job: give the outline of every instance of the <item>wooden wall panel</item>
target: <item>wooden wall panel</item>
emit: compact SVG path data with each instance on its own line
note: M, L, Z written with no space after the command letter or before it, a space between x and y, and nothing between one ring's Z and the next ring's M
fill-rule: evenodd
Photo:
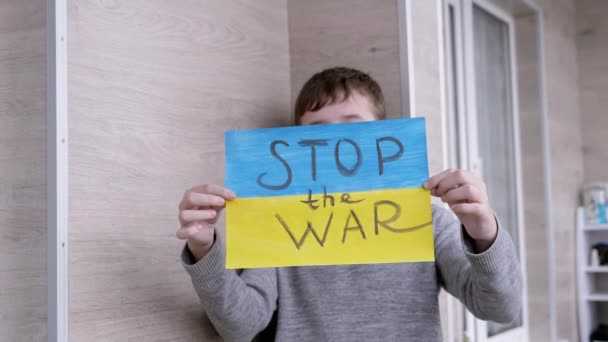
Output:
M585 182L608 182L608 28L606 20L608 16L608 2L595 0L582 0L577 2L577 38L579 75L581 123L583 143L584 177ZM608 321L608 303L597 303L597 312L600 323ZM606 286L607 278L597 276L597 286Z
M530 341L548 341L549 335L548 317L549 313L549 300L547 290L550 281L557 284L557 302L558 338L571 341L578 340L576 314L575 261L575 211L578 201L578 195L583 179L581 112L579 108L579 85L575 22L576 0L538 0L544 12L545 24L544 28L545 68L547 75L547 91L553 198L552 206L554 223L556 260L547 260L546 223L544 217L543 177L538 95L535 91L539 88L535 78L538 66L534 63L536 38L534 30L537 24L527 9L513 0L506 1L494 0L498 4L516 13L517 41L519 67L522 149L524 184L525 236L526 240ZM555 279L548 278L546 266L549 262L555 264L557 273Z
M46 203L46 11L45 1L0 1L0 231L0 341L47 341L47 309L46 268L47 262Z
M578 17L577 28L578 33L577 38L579 69L580 103L582 122L585 181L590 182L597 181L608 182L608 115L607 111L608 105L608 24L605 19L608 15L608 2L600 0L582 0L577 2L577 13Z
M558 338L571 341L578 340L576 316L575 262L575 211L583 175L581 117L579 106L578 63L575 30L575 0L538 0L544 12L545 24L544 29L545 67L547 78L547 91L553 198L552 208L553 212L556 260L547 260L547 249L543 177L541 131L536 74L538 66L535 62L536 22L528 10L512 0L494 1L515 12L519 70L519 85L524 185L525 235L526 242L528 287L528 304L531 341L548 341L549 335L548 317L549 313L549 300L547 291L550 281L557 284L557 302ZM554 263L557 270L555 279L548 278L546 267L547 263Z
M537 31L538 23L535 14L528 13L515 17L518 87L520 126L522 178L523 185L524 233L528 294L529 341L549 341L549 301L547 290L549 286L546 229L546 214L544 192L544 179L540 175L544 173L542 132L541 119L542 119L539 77L539 64ZM528 175L539 175L532 178Z
M558 338L573 341L577 340L575 269L575 209L578 204L578 197L583 178L581 119L579 108L578 68L575 28L575 0L543 0L538 2L543 8L545 16L545 37L548 107L549 111L549 128L551 151L551 159L556 261L556 279L550 279L557 283Z
M368 1L364 0L288 0L289 32L291 63L292 106L302 86L313 74L329 67L344 66L355 68L368 73L377 80L384 92L388 117L402 117L401 102L399 35L397 1L393 0Z
M439 27L441 18L437 16L439 3L435 1L427 1L415 0L411 2L412 33L411 31L413 49L412 54L413 58L415 90L415 98L409 101L415 103L416 116L426 116L428 153L429 157L429 170L431 175L436 174L444 170L443 159L444 153L443 149L441 100L441 85L440 76L441 72L440 57Z
M178 261L182 244L173 236L177 228L177 204L185 188L204 182L223 183L224 163L223 130L282 125L290 122L289 54L286 1L222 0L177 2L140 0L97 1L93 0L72 0L69 7L70 166L70 334L73 341L169 341L218 340L217 336L204 317L189 278Z
M578 203L578 195L583 179L582 143L584 134L581 130L582 113L579 107L579 82L575 24L577 0L540 0L536 2L543 8L545 23L545 39L544 43L547 80L547 91L553 198L552 208L554 221L556 260L547 260L546 222L544 218L543 175L538 94L536 76L537 68L534 51L536 42L535 32L537 23L530 15L529 9L521 5L521 0L491 0L498 5L515 13L516 19L520 90L522 149L524 184L525 235L527 259L529 320L531 341L549 341L548 317L549 313L549 300L547 291L550 281L557 284L557 322L559 339L578 341L576 314L575 261L575 209ZM555 280L548 278L546 263L554 263L557 271Z

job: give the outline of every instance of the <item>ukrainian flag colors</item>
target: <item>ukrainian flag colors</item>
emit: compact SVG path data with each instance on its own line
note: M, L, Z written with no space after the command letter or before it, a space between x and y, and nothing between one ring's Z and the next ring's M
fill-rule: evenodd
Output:
M430 193L420 187L428 177L425 127L423 118L382 121L226 132L226 186L237 193L238 198L227 203L226 242L226 268L242 268L433 261L434 255Z

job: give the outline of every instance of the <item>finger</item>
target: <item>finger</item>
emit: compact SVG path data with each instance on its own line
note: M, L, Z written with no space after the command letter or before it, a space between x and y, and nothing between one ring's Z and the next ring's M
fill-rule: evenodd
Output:
M453 169L447 169L440 173L433 176L426 181L422 186L426 189L434 189L441 180L446 176L451 173L457 171Z
M441 197L437 194L437 190L436 188L432 188L431 191L431 195L435 197Z
M182 210L179 215L179 219L182 224L185 224L193 222L204 221L208 220L213 219L217 216L217 211L210 209L205 210Z
M197 222L194 222L183 226L176 232L176 236L178 239L185 240L189 239L192 236L198 233L202 230L205 229L213 229L202 224Z
M465 184L463 186L449 190L441 197L442 201L450 204L455 203L483 203L483 198L479 189L475 186L471 184Z
M180 210L196 208L201 207L223 207L225 204L225 199L217 195L202 193L195 192L189 191L184 194L184 197L180 204L179 208Z
M437 184L437 188L436 192L438 196L442 196L448 191L458 187L469 183L473 184L477 184L478 182L473 174L467 171L463 170L456 170L445 177Z
M477 203L459 203L455 204L449 206L455 214L458 215L480 215L482 212L482 206L484 205Z
M213 218L206 221L212 224L215 224L220 217L221 212L223 211L225 207L217 207L213 208L210 208L211 210L215 210L216 214L217 215Z
M206 184L200 185L195 187L190 190L191 192L200 193L204 193L216 195L229 200L236 198L235 192L222 186L215 184Z

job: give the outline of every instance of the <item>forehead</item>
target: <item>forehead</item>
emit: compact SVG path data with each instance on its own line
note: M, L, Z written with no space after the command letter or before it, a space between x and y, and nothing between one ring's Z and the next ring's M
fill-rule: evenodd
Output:
M328 103L322 107L315 111L308 111L305 113L311 113L331 110L334 111L336 110L341 111L347 110L366 111L374 111L374 106L372 101L370 97L359 92L353 90L348 96L340 95L336 96L334 101Z
M352 93L350 96L339 102L330 103L316 111L308 111L304 113L300 119L301 124L305 125L309 124L332 123L354 121L370 121L376 119L376 114L371 101L367 96L356 93Z

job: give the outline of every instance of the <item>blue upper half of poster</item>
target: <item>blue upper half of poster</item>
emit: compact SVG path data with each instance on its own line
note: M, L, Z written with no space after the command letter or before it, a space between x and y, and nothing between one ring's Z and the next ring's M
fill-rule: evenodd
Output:
M308 194L347 192L420 187L428 177L428 167L425 122L424 118L412 118L349 123L247 130L225 132L226 156L226 187L236 192L239 197L245 198Z

